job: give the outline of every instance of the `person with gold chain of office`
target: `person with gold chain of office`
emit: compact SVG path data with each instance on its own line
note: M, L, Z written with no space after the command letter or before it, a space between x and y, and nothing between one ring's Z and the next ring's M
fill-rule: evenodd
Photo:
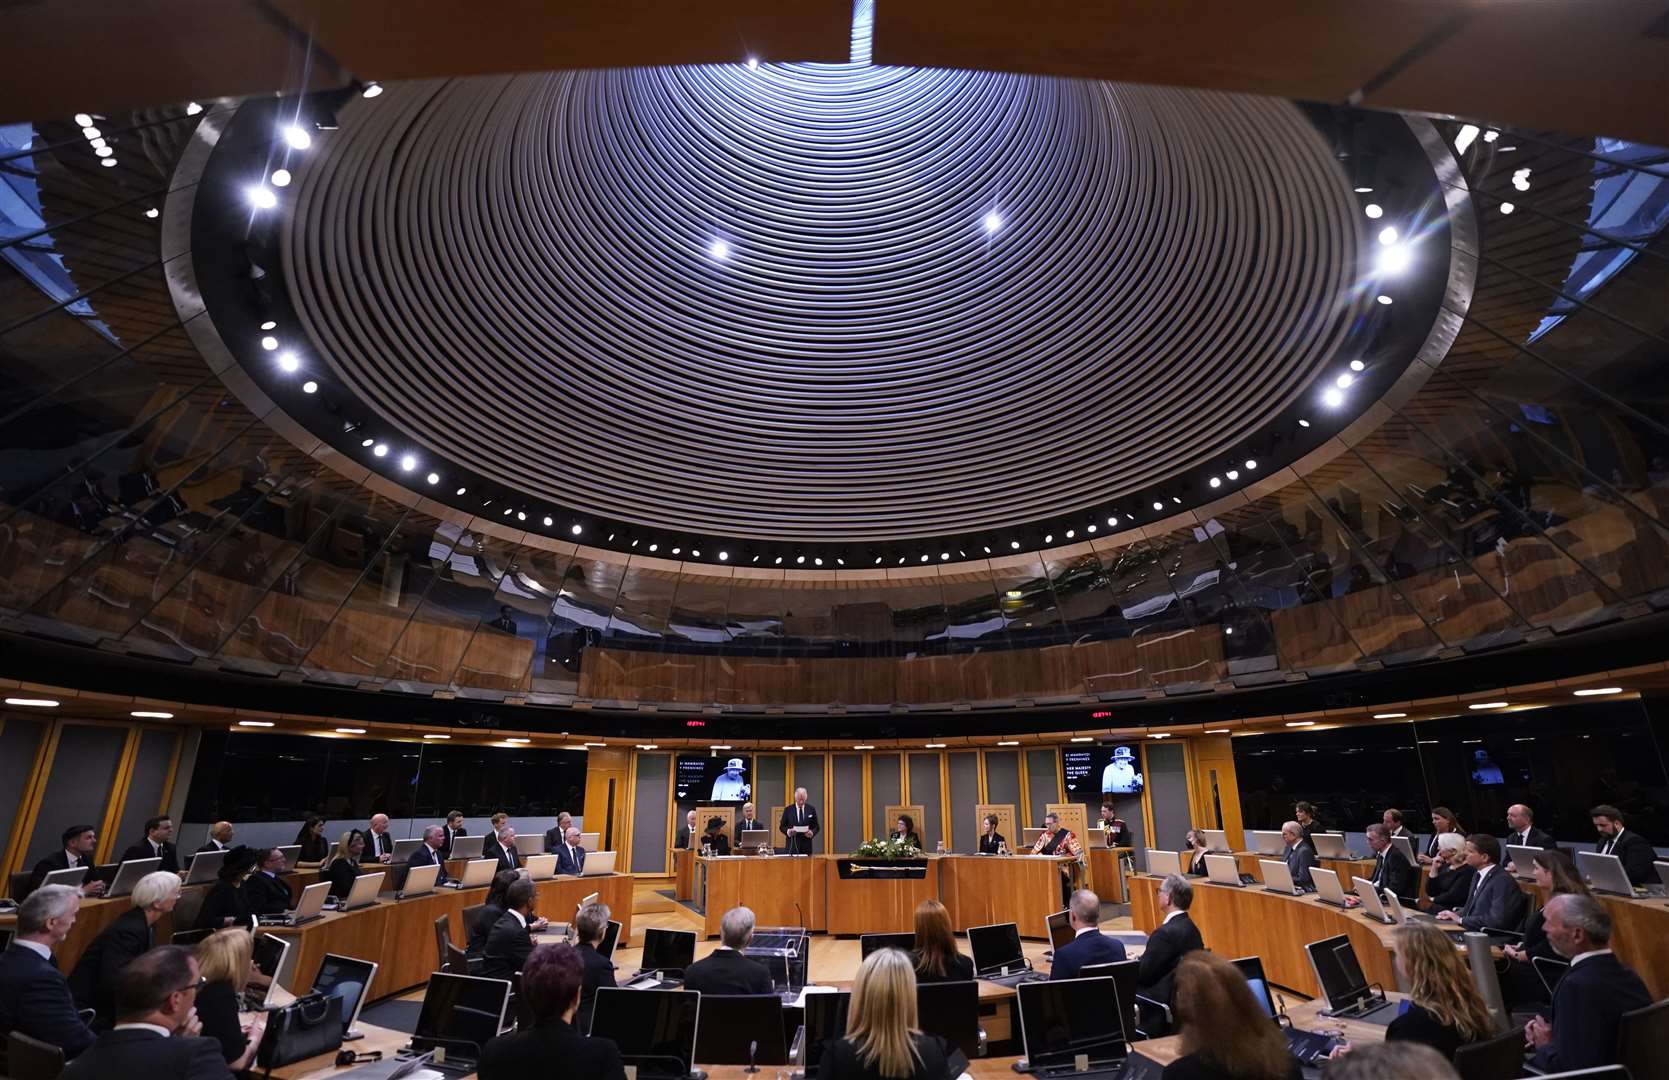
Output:
M1084 851L1076 835L1062 824L1057 814L1051 811L1044 817L1044 829L1034 843L1031 853L1045 855L1065 855L1074 857L1081 866L1085 859ZM1061 869L1062 879L1063 905L1070 899L1075 883L1073 869L1063 864Z

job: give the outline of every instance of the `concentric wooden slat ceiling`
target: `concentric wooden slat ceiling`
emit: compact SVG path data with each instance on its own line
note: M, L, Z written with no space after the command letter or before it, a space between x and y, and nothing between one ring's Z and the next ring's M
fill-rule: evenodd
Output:
M541 74L405 84L343 110L341 127L302 160L284 244L290 290L311 338L342 380L421 449L545 501L609 518L711 534L841 542L930 536L1100 508L1134 490L1220 458L1316 382L1365 298L1354 293L1359 213L1327 145L1292 104L1269 99L1023 76L834 65L725 66Z

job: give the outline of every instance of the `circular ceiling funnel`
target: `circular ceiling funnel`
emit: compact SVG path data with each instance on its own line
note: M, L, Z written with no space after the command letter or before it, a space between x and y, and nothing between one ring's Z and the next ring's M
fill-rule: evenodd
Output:
M988 529L1097 507L1230 453L1315 384L1370 296L1357 295L1357 204L1326 142L1294 104L1270 99L1007 74L813 65L726 66L547 73L403 85L343 108L340 127L299 161L282 243L291 299L315 347L344 387L429 453L529 496L600 517L706 534L826 542L889 540Z

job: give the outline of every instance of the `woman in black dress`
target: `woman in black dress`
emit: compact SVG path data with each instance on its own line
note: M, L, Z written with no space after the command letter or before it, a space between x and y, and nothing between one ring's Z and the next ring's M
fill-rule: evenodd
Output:
M724 856L730 854L730 846L729 841L722 831L727 823L724 817L714 816L709 819L701 842L716 856Z
M912 959L916 979L919 984L973 980L974 976L973 959L960 953L947 910L937 899L926 899L919 904L914 913L915 943Z
M324 834L325 821L321 816L310 815L305 820L294 841L300 848L297 858L297 864L316 864L322 866L330 854L330 845Z
M253 928L254 917L242 885L258 866L259 856L255 850L243 845L237 845L227 854L220 868L216 884L210 888L199 911L195 929L209 929L216 930L227 927Z
M913 818L907 814L900 814L895 823L895 828L892 834L893 839L900 840L913 845L919 850L924 850L921 840L915 829Z
M265 1013L251 1014L247 1022L240 1016L240 1001L252 975L252 935L240 926L217 931L201 942L196 949L199 973L204 983L196 998L196 1012L202 1026L202 1037L218 1040L230 1071L237 1073L249 1068L262 1039L266 1021Z
M845 1036L827 1041L818 1074L820 1080L953 1080L949 1049L941 1039L919 1031L916 982L908 955L898 949L878 949L861 963L852 990Z
M326 875L331 884L329 895L344 900L349 894L360 871L360 860L365 847L364 833L357 828L343 834L327 866Z
M983 819L983 831L980 836L978 850L980 854L997 854L1006 842L1004 837L997 830L999 819L995 814L987 813Z
M1190 828L1185 837L1189 849L1183 853L1186 874L1190 876L1206 876L1207 870L1204 859L1209 850L1204 838L1203 830Z

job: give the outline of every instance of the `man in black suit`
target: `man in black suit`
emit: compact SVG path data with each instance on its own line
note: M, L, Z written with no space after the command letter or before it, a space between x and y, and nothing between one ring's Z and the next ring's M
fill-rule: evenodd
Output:
M773 980L767 967L740 952L752 939L756 918L750 909L740 906L726 911L721 920L721 945L707 957L690 965L685 974L683 989L721 995L771 994L774 990Z
M1548 1073L1591 1068L1617 1063L1618 1031L1622 1014L1651 1005L1652 997L1639 976L1616 959L1609 947L1613 921L1605 906L1593 897L1567 893L1552 897L1543 909L1545 930L1553 949L1572 963L1568 971L1557 984L1552 1001L1551 1020L1538 1016L1526 1027L1526 1040L1535 1051L1530 1064Z
M1075 939L1055 951L1051 963L1050 981L1077 978L1082 968L1093 965L1120 962L1126 960L1126 951L1122 942L1098 931L1101 903L1098 896L1090 890L1080 889L1072 895L1068 908L1069 922L1075 932Z
M508 825L503 825L495 835L489 835L483 842L483 858L494 858L497 862L495 873L506 870L518 870L521 866L520 855L515 844L515 829Z
M1176 966L1186 953L1205 947L1200 933L1186 913L1193 900L1192 887L1184 877L1174 874L1165 876L1157 891L1157 905L1164 921L1150 935L1138 968L1137 993L1169 1006L1172 998Z
M1514 804L1508 808L1506 816L1509 831L1503 843L1507 846L1519 846L1551 849L1556 846L1554 839L1550 834L1535 827L1533 823L1533 811L1525 804Z
M522 968L534 948L528 927L535 917L536 889L532 881L523 876L510 884L505 893L505 910L489 931L483 952L482 977L509 979Z
M210 828L207 841L195 851L199 854L208 852L225 851L230 850L235 830L231 823L226 821L215 822Z
M1381 822L1367 827L1366 838L1369 846L1375 853L1375 861L1371 881L1378 890L1388 889L1399 898L1412 898L1418 896L1418 874L1415 868L1396 846L1392 844L1390 830Z
M1641 886L1654 879L1655 852L1651 844L1640 834L1625 830L1622 813L1616 806L1599 805L1589 812L1600 839L1595 848L1596 853L1614 855L1618 857L1632 885Z
M578 945L578 951L583 967L583 978L577 1027L588 1032L597 991L601 987L614 988L616 984L613 964L597 950L606 936L611 913L607 905L596 901L582 907L576 915L574 924Z
M1511 876L1499 867L1500 847L1498 841L1490 834L1474 833L1466 839L1466 864L1474 869L1475 874L1467 900L1461 908L1437 912L1437 920L1445 922L1457 922L1470 931L1500 930L1515 931L1523 924L1529 899Z
M285 913L294 905L291 890L281 877L286 864L284 853L278 847L270 847L263 852L257 869L244 883L242 887L245 899L251 913L255 915L273 915Z
M568 830L563 844L558 847L555 853L557 857L556 872L560 874L579 876L583 870L586 851L580 843L581 833L577 827L570 826Z
M482 1080L512 1080L560 1074L566 1080L624 1080L625 1073L617 1046L609 1039L583 1037L575 1025L582 993L585 967L576 949L566 944L544 944L535 949L522 969L522 999L535 1021L532 1027L491 1039L482 1049L477 1073Z
M177 875L159 870L143 876L130 894L132 906L103 929L81 955L68 979L78 1007L95 1009L99 1028L108 1027L116 1018L116 992L120 972L134 959L153 948L156 923L173 911L181 894L181 883Z
M387 815L379 813L371 817L368 831L364 834L366 847L361 861L389 863L392 859L394 840L388 833L390 821Z
M1300 824L1296 821L1288 821L1283 825L1282 833L1286 846L1282 856L1295 886L1306 889L1314 883L1310 872L1317 864L1315 849L1306 837Z
M1387 829L1391 838L1403 837L1410 840L1411 844L1415 838L1414 834L1405 827L1403 813L1397 808L1387 808L1382 815L1382 823Z
M157 858L161 859L158 870L176 873L180 870L175 846L171 841L174 823L169 815L161 815L147 820L145 824L145 837L124 851L120 862Z
M558 816L555 825L544 833L544 849L546 853L554 854L565 842L568 831L572 825L572 819L570 814L562 811Z
M39 861L34 867L30 890L38 888L49 873L66 869L87 868L90 872L94 865L94 852L97 840L94 826L77 824L64 830L61 840L61 850L53 852ZM101 896L107 884L99 880L89 881L84 878L80 891L83 896Z
M219 1040L200 1037L201 1025L196 1016L195 1003L201 980L198 965L187 948L165 945L133 960L121 971L116 988L117 1023L65 1069L62 1080L109 1080L114 1077L167 1077L182 1080L230 1080L231 1076Z
M52 957L52 950L64 940L76 920L81 897L74 887L55 885L38 888L24 900L18 911L15 939L0 957L0 1033L15 1031L63 1048L67 1058L74 1058L93 1044L96 1035L79 1014L68 985Z
M813 850L812 839L821 831L816 809L807 804L808 791L802 787L795 790L792 804L785 807L778 829L786 835L786 853L792 855L811 855ZM693 831L693 812L690 824Z
M467 835L464 825L464 816L461 811L453 810L447 814L443 835L441 854L443 861L451 858L452 845L454 840Z
M742 816L736 827L735 831L738 842L740 842L742 831L759 831L768 829L764 822L758 819L755 804L751 802L745 802L742 808Z
M689 849L699 835L697 827L697 812L692 809L686 813L685 823L678 828L675 846L678 850Z
M436 885L442 884L449 880L444 867L444 858L440 851L445 839L445 827L438 825L431 825L424 828L423 841L408 857L407 865L408 869L433 865L441 868L437 874Z

